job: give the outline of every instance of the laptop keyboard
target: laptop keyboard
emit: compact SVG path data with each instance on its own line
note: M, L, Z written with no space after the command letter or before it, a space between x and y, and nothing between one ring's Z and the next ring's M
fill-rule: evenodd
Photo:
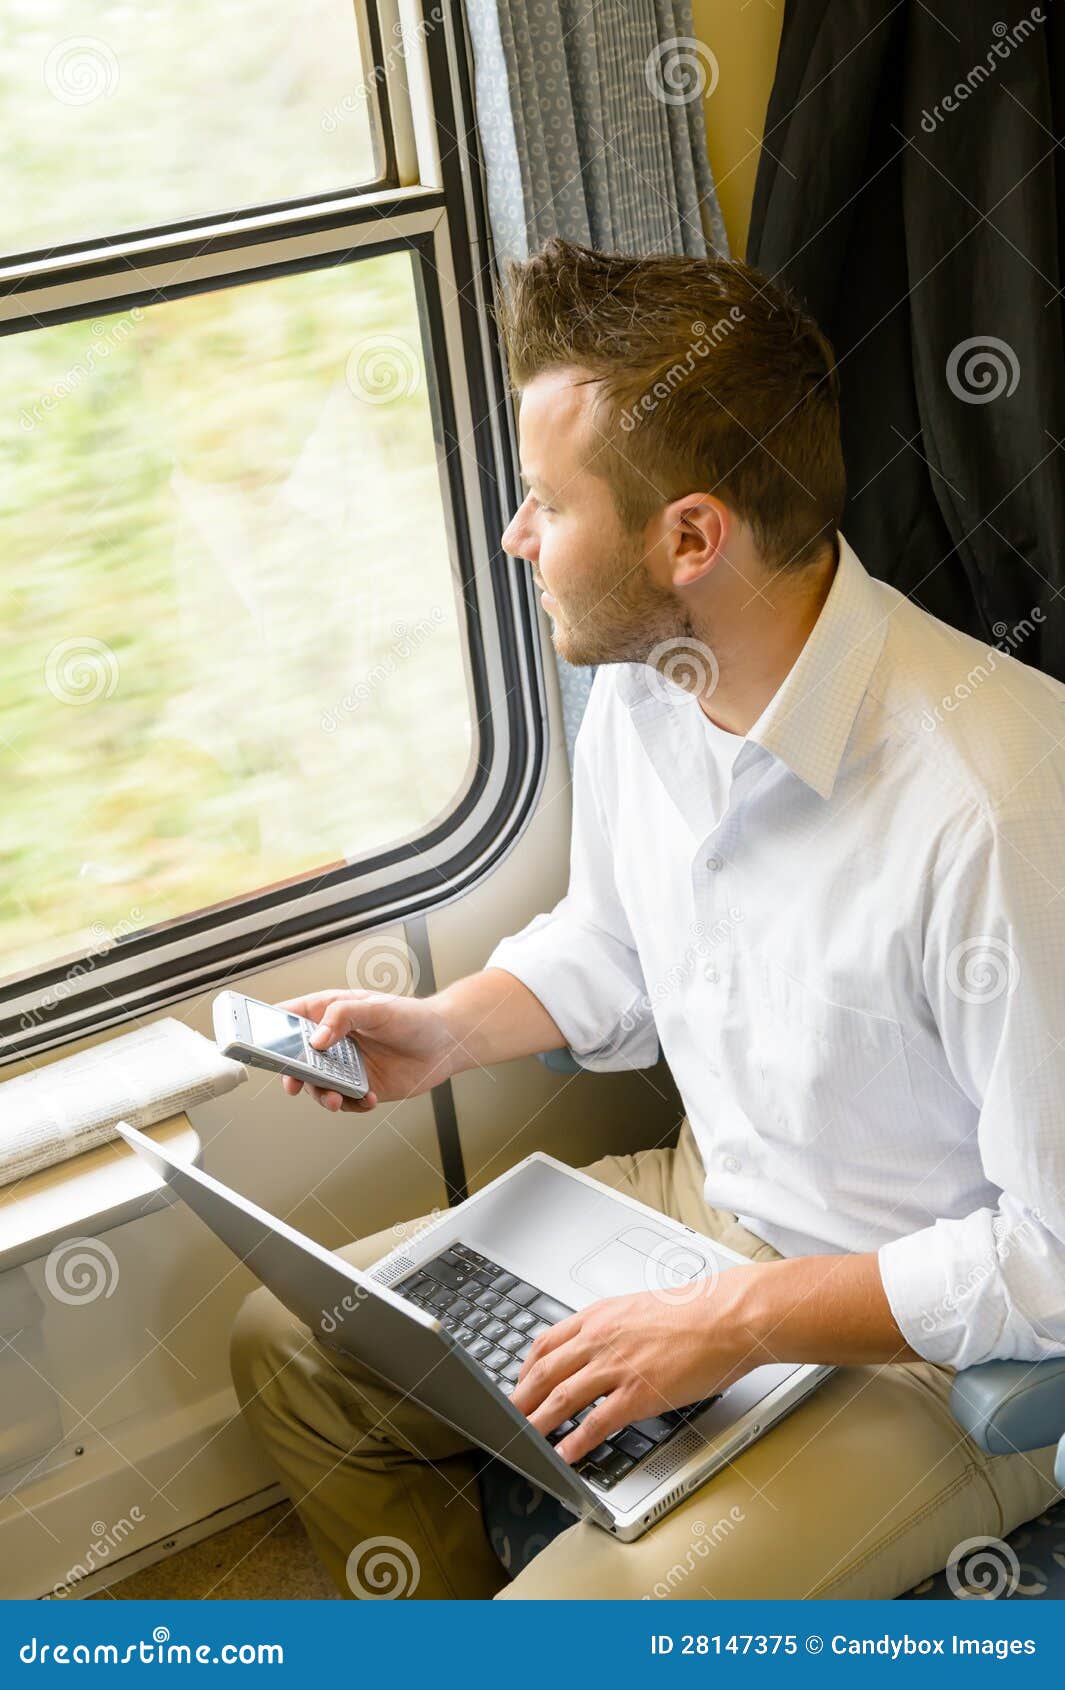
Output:
M484 1372L508 1395L512 1394L526 1354L536 1336L574 1311L468 1246L456 1242L392 1288L398 1294L435 1316ZM718 1399L713 1396L681 1410L669 1410L649 1419L637 1421L610 1436L575 1465L577 1472L603 1489L611 1488L686 1423ZM566 1437L596 1404L592 1404L547 1434L553 1444Z

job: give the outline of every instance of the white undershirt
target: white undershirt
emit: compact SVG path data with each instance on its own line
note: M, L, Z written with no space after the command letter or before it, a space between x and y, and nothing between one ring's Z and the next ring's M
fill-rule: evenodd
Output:
M689 695L690 701L699 718L706 752L707 776L715 821L720 819L727 806L733 766L746 741L746 736L725 730L709 719L695 695Z

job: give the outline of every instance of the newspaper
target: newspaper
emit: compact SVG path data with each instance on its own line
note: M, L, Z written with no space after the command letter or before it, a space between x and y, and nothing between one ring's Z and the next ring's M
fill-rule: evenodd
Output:
M0 1084L0 1187L112 1140L119 1120L141 1129L233 1089L248 1076L241 1064L222 1055L213 1042L171 1017Z

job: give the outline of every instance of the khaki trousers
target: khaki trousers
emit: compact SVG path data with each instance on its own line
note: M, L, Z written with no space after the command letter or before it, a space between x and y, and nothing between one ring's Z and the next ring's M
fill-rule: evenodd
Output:
M509 1583L487 1539L479 1504L474 1451L459 1435L350 1358L323 1346L263 1287L248 1296L234 1325L232 1371L244 1415L276 1467L329 1573L344 1597L392 1591L420 1598L891 1598L945 1566L956 1546L976 1536L1002 1536L1042 1511L1057 1493L1052 1477L1053 1450L988 1458L959 1428L948 1409L951 1373L927 1363L841 1369L793 1413L636 1542L623 1544L593 1524L574 1522ZM676 1148L601 1159L585 1171L753 1259L774 1259L776 1251L703 1199L704 1170L686 1122ZM352 1264L367 1268L425 1222L415 1220L364 1239L339 1252Z

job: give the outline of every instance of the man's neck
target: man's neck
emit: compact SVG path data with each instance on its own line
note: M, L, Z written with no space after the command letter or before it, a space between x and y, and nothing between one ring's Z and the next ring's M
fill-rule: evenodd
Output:
M835 544L825 559L800 567L791 579L786 572L777 576L775 584L760 589L750 582L736 582L733 640L719 636L714 647L719 676L712 692L698 701L707 718L726 732L744 736L763 713L793 667L823 609L838 568L838 548Z

